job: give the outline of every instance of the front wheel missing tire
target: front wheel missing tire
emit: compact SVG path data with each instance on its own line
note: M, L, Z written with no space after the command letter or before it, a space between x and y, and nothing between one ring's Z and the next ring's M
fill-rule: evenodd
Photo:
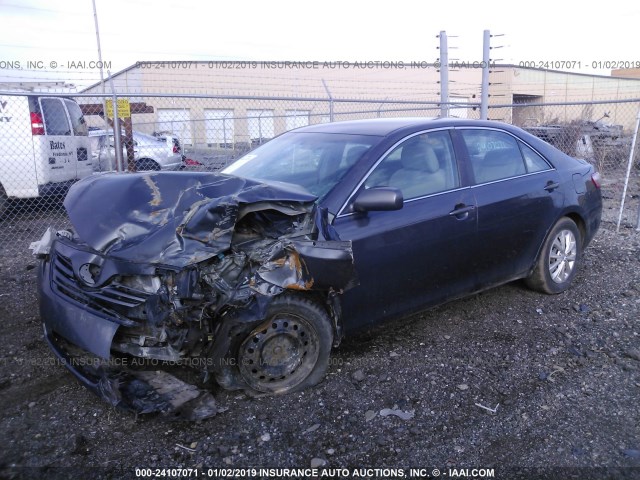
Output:
M333 331L329 317L324 307L311 299L296 295L283 295L273 300L267 311L267 319L257 327L242 341L237 351L237 365L243 380L250 389L258 392L276 394L299 391L316 384L321 381L327 370L333 337Z

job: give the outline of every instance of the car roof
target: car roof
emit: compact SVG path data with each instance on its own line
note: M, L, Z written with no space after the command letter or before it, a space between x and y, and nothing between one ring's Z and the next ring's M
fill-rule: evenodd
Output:
M164 140L160 138L147 134L137 131L133 131L133 137L137 139L144 139L153 142L160 143L164 143ZM113 131L111 128L109 131L102 129L92 129L88 131L90 137L97 137L109 135L113 135ZM126 134L122 131L122 135Z
M291 132L365 135L384 137L394 136L400 138L420 131L438 128L465 127L473 127L495 128L511 133L526 142L549 160L553 158L554 166L574 164L577 160L567 155L548 143L516 126L501 122L485 120L451 118L407 117L400 117L396 118L379 118L363 120L353 120L319 124L302 127Z
M295 130L297 132L332 133L385 136L406 131L446 127L461 127L465 126L478 127L492 127L512 131L519 130L510 125L499 122L479 120L450 118L416 117L400 117L398 118L380 118L361 120L353 120L318 124L302 127Z

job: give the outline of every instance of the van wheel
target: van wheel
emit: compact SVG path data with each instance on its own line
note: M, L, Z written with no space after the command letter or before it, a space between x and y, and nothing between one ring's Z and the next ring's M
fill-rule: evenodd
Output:
M156 162L154 160L148 159L141 159L136 162L136 171L157 171L161 170L160 165Z
M1 184L0 186L0 218L4 217L5 214L8 209L10 201L3 186Z
M242 342L237 351L239 371L249 389L260 393L279 394L299 391L317 384L322 380L327 370L333 338L333 328L325 307L305 296L285 294L273 299L267 310L267 320L253 330Z

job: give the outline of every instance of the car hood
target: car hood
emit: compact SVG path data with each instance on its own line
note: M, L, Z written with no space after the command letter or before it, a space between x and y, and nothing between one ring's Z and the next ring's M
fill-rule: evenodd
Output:
M247 213L263 210L275 211L293 218L313 212L317 198L300 187L284 183L270 184L227 175L197 172L150 172L134 174L104 174L91 176L76 183L69 191L64 203L71 222L80 240L94 250L118 259L142 263L150 263L181 267L208 259L228 249L231 243L236 223Z

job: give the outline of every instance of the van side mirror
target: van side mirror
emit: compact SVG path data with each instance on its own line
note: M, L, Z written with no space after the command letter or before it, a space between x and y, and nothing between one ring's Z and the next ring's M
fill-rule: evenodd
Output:
M385 211L398 210L403 207L403 194L399 189L391 187L377 187L364 190L358 195L353 205L354 210L359 212L376 211Z

